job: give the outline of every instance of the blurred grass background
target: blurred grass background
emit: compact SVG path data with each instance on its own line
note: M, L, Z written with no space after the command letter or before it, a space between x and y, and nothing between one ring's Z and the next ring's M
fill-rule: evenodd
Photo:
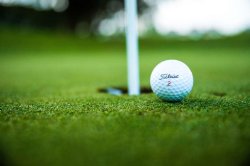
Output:
M158 37L149 39L145 38L140 40L140 60L141 84L149 87L149 77L154 66L161 61L167 59L177 59L186 63L194 73L194 87L190 96L181 103L166 103L161 101L153 94L143 94L137 97L124 96L114 96L97 92L98 88L114 86L126 86L126 65L125 42L118 38L89 38L81 39L66 33L1 27L0 54L0 149L1 163L8 165L167 165L249 165L250 131L249 111L250 105L250 35L246 34L214 40L191 41L187 40L169 40Z

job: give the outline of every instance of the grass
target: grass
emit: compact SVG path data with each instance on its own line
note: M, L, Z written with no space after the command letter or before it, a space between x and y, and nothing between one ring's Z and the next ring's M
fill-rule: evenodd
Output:
M140 96L114 96L97 92L98 88L114 86L126 86L126 67L125 44L123 40L116 39L108 41L101 39L79 39L68 34L34 31L20 31L12 29L1 29L0 54L0 165L122 165L249 165L250 145L250 40L249 35L219 40L191 41L171 41L163 39L145 39L140 42L141 54L140 58L141 74L141 84L149 87L149 76L154 66L161 61L167 59L178 59L187 63L193 72L195 81L193 90L190 96L181 103L168 103L160 101L154 94L144 94Z

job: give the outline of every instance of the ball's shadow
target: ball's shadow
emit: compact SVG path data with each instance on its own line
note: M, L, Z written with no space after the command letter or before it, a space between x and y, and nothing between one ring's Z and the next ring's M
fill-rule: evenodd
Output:
M213 98L209 98L203 99L199 98L188 97L182 101L178 102L169 102L163 101L159 99L157 99L153 102L157 105L162 104L166 106L167 107L176 107L182 108L199 111L200 110L209 110L213 108L228 109L230 109L230 106L233 107L236 105L232 105L229 101L228 103L223 97L219 97L212 99Z

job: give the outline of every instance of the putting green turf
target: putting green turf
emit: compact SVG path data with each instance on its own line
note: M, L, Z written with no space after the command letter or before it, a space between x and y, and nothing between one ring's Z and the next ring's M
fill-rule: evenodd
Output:
M125 45L123 41L117 39L109 41L102 39L80 39L66 34L35 31L22 31L1 29L0 52L0 163L15 165L172 165L249 165L250 144L250 37L245 35L233 38L205 41L172 41L160 39L145 39L140 42L141 56L140 55L141 81L142 86L149 86L149 76L154 66L161 61L167 59L177 59L186 62L193 72L195 81L192 93L187 99L179 103L168 103L158 100L154 94L144 94L140 96L114 96L97 92L98 88L114 86L126 86L126 66Z

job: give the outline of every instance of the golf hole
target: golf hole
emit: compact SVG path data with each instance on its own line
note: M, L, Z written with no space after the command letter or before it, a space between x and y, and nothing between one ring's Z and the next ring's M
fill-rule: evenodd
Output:
M101 93L106 93L119 96L120 95L128 94L128 88L126 87L109 87L107 88L102 88L98 89L98 92ZM147 94L152 93L152 92L151 88L147 87L141 87L140 89L140 93L143 94Z

